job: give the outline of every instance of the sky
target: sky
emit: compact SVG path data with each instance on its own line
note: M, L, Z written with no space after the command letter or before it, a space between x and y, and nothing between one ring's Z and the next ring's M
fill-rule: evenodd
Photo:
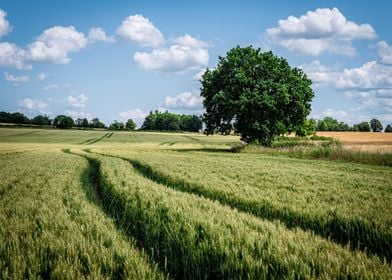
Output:
M201 114L203 110L199 79L205 68L215 68L219 56L223 56L236 45L245 46L251 45L264 51L271 50L277 55L285 58L292 67L299 67L311 78L315 95L310 116L319 119L328 116L352 124L377 118L385 125L392 122L392 22L390 14L392 10L392 1L169 1L94 1L0 0L0 111L22 112L31 118L41 113L53 117L62 113L77 118L90 118L97 117L108 125L112 120L124 121L132 117L140 127L148 111L159 109L177 113Z

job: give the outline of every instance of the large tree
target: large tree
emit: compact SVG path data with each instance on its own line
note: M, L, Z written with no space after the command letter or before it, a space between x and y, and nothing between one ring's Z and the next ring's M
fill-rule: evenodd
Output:
M213 70L207 69L202 78L201 95L204 99L203 104L206 111L203 117L206 127L207 133L221 132L227 134L233 130L241 135L242 140L249 142L257 142L264 145L270 145L275 136L292 130L304 122L311 109L311 101L314 95L311 85L311 81L301 69L291 67L285 59L277 57L271 52L263 52L250 46L244 48L237 46L229 51L225 57L220 57L217 67Z

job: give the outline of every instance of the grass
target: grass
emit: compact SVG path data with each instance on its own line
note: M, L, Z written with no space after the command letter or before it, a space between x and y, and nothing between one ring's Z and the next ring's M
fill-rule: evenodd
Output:
M92 161L98 161L100 165L100 175L103 204L116 214L126 228L161 266L165 267L177 279L199 279L207 276L213 278L246 278L255 279L280 278L315 278L378 277L386 277L391 272L389 266L374 258L370 258L359 252L355 253L308 233L298 230L290 231L279 223L267 222L239 212L213 201L196 196L175 191L142 177L124 160L93 155L86 155Z
M85 180L87 169L86 161L71 155L65 154L60 151L28 152L15 155L2 155L0 162L1 177L0 186L0 279L59 278L79 279L84 278L125 278L148 279L163 279L164 275L158 271L156 265L150 263L145 255L134 247L132 240L117 231L111 220L101 213L97 207L86 199L86 194L80 179Z
M327 162L315 162L279 157L260 157L256 155L239 154L191 152L187 154L165 153L160 152L143 154L112 149L103 153L128 159L141 174L159 183L163 183L175 189L204 196L238 209L270 220L278 219L290 227L300 227L332 239L339 243L350 244L353 249L358 248L391 260L390 244L392 244L391 216L392 184L389 178L391 172L389 168L381 167L377 168L359 165Z
M0 128L0 279L38 278L84 278L177 279L224 278L269 279L274 278L305 279L389 279L391 274L392 188L390 166L362 164L339 160L316 160L310 157L292 155L282 152L291 149L314 149L303 139L280 139L279 147L272 148L273 152L256 150L231 153L232 147L241 145L238 137L208 136L191 133L124 132ZM317 139L314 143L328 143L333 141Z

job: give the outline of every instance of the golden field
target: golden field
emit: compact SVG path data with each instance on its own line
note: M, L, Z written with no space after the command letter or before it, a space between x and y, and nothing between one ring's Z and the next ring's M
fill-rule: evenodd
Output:
M386 152L392 152L392 133L385 133L363 132L317 132L317 135L322 136L331 137L338 140L343 143L345 148L349 149L365 151Z

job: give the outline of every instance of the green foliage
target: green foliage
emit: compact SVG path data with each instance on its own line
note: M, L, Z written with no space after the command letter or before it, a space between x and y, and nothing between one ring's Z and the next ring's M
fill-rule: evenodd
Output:
M383 128L383 127L381 123L378 119L373 119L370 121L370 125L373 132L382 132Z
M115 121L109 125L109 130L123 130L125 126L124 123L120 122L116 121L118 120L113 120Z
M9 113L2 111L0 113L0 122L5 123L25 124L29 124L30 122L29 118L27 118L24 114L17 112L13 113Z
M310 104L314 94L311 88L311 82L301 70L296 68L291 68L285 59L277 57L271 52L262 52L258 49L254 49L250 46L243 48L237 46L229 51L225 57L220 57L217 67L213 70L207 69L202 78L201 96L204 97L203 105L206 110L203 119L206 124L207 133L211 134L216 131L227 134L233 130L241 135L242 140L248 142L258 142L264 145L270 145L275 136L285 133L291 128L303 123L311 108Z
M90 127L90 125L87 119L88 118L79 118L75 120L75 126L77 127L86 128Z
M351 131L352 129L349 125L343 122L340 122L336 119L329 117L325 117L324 119L320 120L317 121L316 130L319 131Z
M371 131L371 127L369 123L367 122L361 122L363 123L356 124L354 125L353 130L356 131L365 132L369 132Z
M99 118L93 118L90 123L89 126L92 128L104 128L106 127L105 124L99 121Z
M302 137L307 136L309 136L315 134L316 130L316 121L313 119L306 119L303 124L297 126L295 132L296 136Z
M53 123L54 126L61 129L70 128L74 125L74 121L71 117L63 115L59 115L54 118Z
M131 119L128 119L126 123L125 127L130 130L135 130L136 126L135 122Z
M35 117L31 120L31 122L32 124L37 125L51 125L51 121L49 117L45 115L39 115Z
M199 131L202 127L202 123L198 116L192 115L180 115L172 113L167 112L167 111L163 113L158 111L152 112L152 110L146 118L141 128L143 130L147 130L170 131L180 131L178 130L186 131L195 132Z
M392 131L392 125L390 124L389 123L386 127L384 132L389 133L391 133Z

